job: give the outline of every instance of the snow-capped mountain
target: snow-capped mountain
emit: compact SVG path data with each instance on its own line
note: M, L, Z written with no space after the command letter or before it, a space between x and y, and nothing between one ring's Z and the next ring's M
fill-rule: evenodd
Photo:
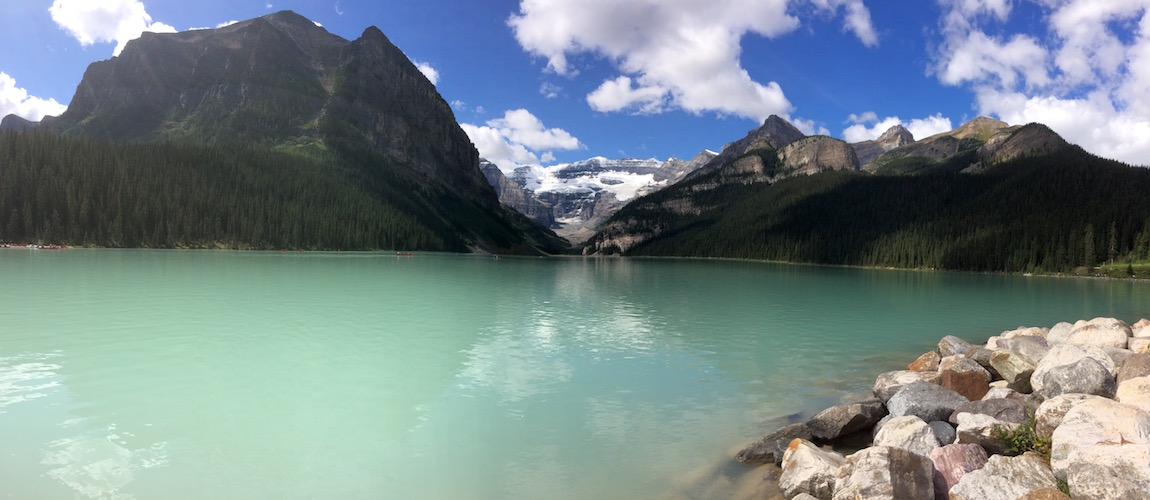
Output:
M526 194L551 209L551 217L531 217L538 222L551 225L557 234L575 243L583 241L594 233L594 228L632 199L657 191L676 182L714 157L717 153L704 151L688 162L673 158L666 161L651 159L612 159L596 157L581 161L548 167L534 166L521 166L503 174ZM506 188L500 191L500 200L514 208L523 204L521 194L509 192Z

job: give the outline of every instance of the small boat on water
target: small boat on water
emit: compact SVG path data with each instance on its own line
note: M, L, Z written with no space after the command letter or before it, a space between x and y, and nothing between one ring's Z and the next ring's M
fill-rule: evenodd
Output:
M396 257L411 257L415 254L411 253L397 252L395 254Z

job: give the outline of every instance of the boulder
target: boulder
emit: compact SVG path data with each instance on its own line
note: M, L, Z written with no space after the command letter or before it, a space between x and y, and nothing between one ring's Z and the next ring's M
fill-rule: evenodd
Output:
M964 360L968 361L977 365L977 363L963 355L952 355L940 359L940 363L938 369L939 372L949 369L953 369L956 365Z
M1049 331L1046 337L1049 344L1065 343L1073 329L1074 325L1066 322L1062 322L1053 326Z
M1131 337L1128 341L1127 350L1133 353L1138 352L1147 352L1150 348L1150 337Z
M1001 378L997 370L993 368L990 362L990 359L994 352L981 346L974 346L965 353L966 357L976 362L985 369L992 374L992 378L997 379Z
M1115 367L1121 367L1128 358L1134 354L1131 350L1127 349L1105 348L1103 350L1111 359Z
M983 396L982 400L999 399L1014 399L1024 401L1026 396L1014 390L1007 387L991 387L988 391L986 395Z
M997 342L997 349L991 350L1006 350L1021 354L1036 363L1046 355L1049 349L1048 343L1044 338L1035 336L1022 336L1017 337L1002 339Z
M956 443L963 444L977 444L992 454L1000 454L1005 452L1007 447L1005 443L999 440L996 436L995 428L1001 428L1006 431L1012 431L1020 425L1016 423L1002 421L988 415L965 413L960 413L956 416L957 426L957 436Z
M1131 327L1123 321L1112 318L1097 318L1087 321L1078 321L1064 342L1074 344L1090 345L1102 348L1108 347L1127 348L1127 339L1132 336Z
M1072 498L1150 498L1150 414L1141 409L1103 398L1095 398L1081 402L1069 410L1052 435L1051 465L1055 475L1069 482ZM1099 493L1106 491L1123 491L1125 496L1109 497Z
M1118 384L1129 379L1150 375L1150 353L1135 353L1126 359L1117 373L1116 377Z
M1064 394L1047 400L1040 405L1035 413L1035 432L1038 436L1049 439L1054 431L1061 423L1066 413L1075 406L1084 401L1092 399L1105 399L1098 396L1083 394Z
M820 499L811 495L804 493L800 493L789 500L820 500Z
M1001 421L1022 424L1028 421L1027 403L1016 399L993 399L968 402L958 406L948 419L950 423L958 425L957 416L962 413L987 415Z
M916 372L907 370L882 373L878 376L873 389L874 395L885 403L902 387L911 383L921 381L936 384L940 381L941 375L936 372Z
M924 354L918 358L907 367L907 370L919 372L932 371L937 371L941 358L937 351L931 351Z
M1137 324L1132 326L1132 336L1140 338L1146 337L1150 337L1150 325L1140 326L1136 326Z
M946 357L954 355L961 355L965 353L974 346L970 343L962 339L955 336L945 336L940 341L938 347L938 351L942 357Z
M891 415L895 417L912 415L918 417L924 421L946 420L955 408L969 400L962 395L934 384L919 381L903 386L887 403L887 408Z
M839 471L836 481L834 500L927 499L934 497L933 480L933 464L930 459L900 448L877 446L867 448L847 457Z
M1120 403L1131 406L1150 412L1150 376L1146 376L1129 379L1118 385L1115 398Z
M1150 326L1150 319L1142 318L1131 326L1132 330L1137 330L1145 328Z
M1116 370L1112 359L1101 349L1090 346L1063 344L1052 347L1045 357L1038 363L1031 378L1031 384L1034 391L1039 392L1043 390L1043 379L1046 373L1053 368L1074 363L1085 358L1090 358L1096 360L1108 369L1112 373Z
M803 423L785 426L746 447L737 453L735 458L740 462L747 463L773 463L777 465L781 464L784 453L793 439L799 439L812 440L813 436L810 429Z
M948 492L968 473L981 469L987 463L988 455L983 448L974 444L953 444L940 447L932 451L930 457L935 469L934 478L935 499L942 500L949 498Z
M1043 387L1042 394L1048 398L1071 393L1092 394L1112 398L1116 392L1117 384L1111 372L1102 364L1091 358L1084 358L1072 364L1053 367L1042 376L1041 383Z
M944 446L954 443L957 436L955 428L947 422L939 421L933 421L928 423L930 428L940 445Z
M1045 460L1037 453L1029 452L1018 457L992 456L981 469L965 474L950 491L950 499L955 500L1016 500L1038 490L1057 488L1057 482Z
M1037 363L1028 357L1013 351L1000 350L992 353L990 360L991 365L1000 375L1002 379L1008 382L1010 388L1023 393L1031 393L1031 378Z
M873 398L863 401L835 406L822 411L807 421L806 425L810 430L813 437L819 440L830 441L857 432L870 429L882 418L888 413L881 400Z
M832 451L823 450L807 440L794 439L789 444L782 461L782 473L779 480L779 486L786 498L793 498L800 494L807 494L820 499L832 499L837 472L844 461L843 456Z
M901 448L928 458L931 451L941 445L928 424L916 416L901 416L891 418L876 435L874 439L874 446L887 446Z
M960 371L950 370L942 371L940 385L944 388L955 392L970 400L978 400L985 396L990 389L989 383L990 375L987 371L980 366L977 367L979 371ZM966 359L967 362L974 363L972 360Z
M1057 488L1043 488L1032 491L1017 500L1070 500L1070 497Z

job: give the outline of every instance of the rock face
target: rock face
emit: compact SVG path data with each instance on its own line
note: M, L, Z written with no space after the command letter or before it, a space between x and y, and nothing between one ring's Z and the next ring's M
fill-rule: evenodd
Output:
M913 143L914 139L913 135L906 129L899 124L887 130L876 140L870 140L851 144L856 154L861 168L865 170L873 161L883 154L894 149Z
M820 499L830 499L833 495L835 483L839 469L844 461L842 455L822 450L809 441L795 439L787 447L782 462L782 474L779 480L780 489L788 499L804 493Z
M929 458L898 448L878 446L864 449L846 458L839 471L835 485L834 500L927 499L934 497L933 477L934 467Z
M480 158L479 167L490 184L494 189L501 203L525 215L542 226L552 228L556 225L551 207L541 202L524 190L516 183L507 178L497 166L490 162Z
M1038 490L1057 487L1056 479L1042 457L1032 452L1016 457L992 456L981 469L967 473L950 491L950 498L956 500L1015 500Z
M853 149L846 143L840 140L824 136L815 136L795 140L783 148L779 153L779 157L786 169L792 171L796 174L809 175L821 172L836 170L848 170L855 171L859 170L859 161Z
M918 159L934 162L944 160L964 152L974 152L997 133L1009 127L1007 123L980 116L952 131L921 139L916 142L891 150L868 164L867 171L878 172L886 172L888 166L906 159Z
M872 427L888 413L880 399L870 399L860 402L840 405L829 408L817 414L807 421L806 425L816 439L827 441L837 439L853 433L868 429Z
M750 131L744 138L724 146L721 152L702 167L685 177L690 178L706 174L714 171L752 151L764 149L780 149L806 136L790 123L776 115L772 115L765 120L763 125Z
M1150 415L1142 410L1103 398L1085 400L1070 409L1052 435L1051 466L1055 476L1066 479L1070 486L1071 496L1075 498L1150 498Z
M934 480L935 498L941 500L949 499L949 491L968 473L981 469L986 463L988 459L986 451L980 446L973 444L954 444L937 448L931 452L930 457L935 468Z
M1043 124L1029 124L1019 128L1003 129L988 139L978 150L978 155L982 164L987 165L1003 162L1022 156L1055 150L1066 146L1067 142Z

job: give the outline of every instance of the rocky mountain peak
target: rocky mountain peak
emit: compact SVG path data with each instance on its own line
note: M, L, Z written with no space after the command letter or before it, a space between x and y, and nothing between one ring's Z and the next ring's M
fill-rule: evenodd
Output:
M964 139L973 138L982 141L988 140L998 132L998 131L1009 127L1008 123L988 117L977 117L961 126L953 131L946 134L958 139Z
M882 134L876 141L887 150L893 149L908 144L913 143L915 140L912 133L901 125L895 125Z
M752 145L752 149L758 145L768 146L775 149L780 149L797 140L801 139L806 136L789 122L776 115L772 115L765 120L763 125L751 133L757 136Z

